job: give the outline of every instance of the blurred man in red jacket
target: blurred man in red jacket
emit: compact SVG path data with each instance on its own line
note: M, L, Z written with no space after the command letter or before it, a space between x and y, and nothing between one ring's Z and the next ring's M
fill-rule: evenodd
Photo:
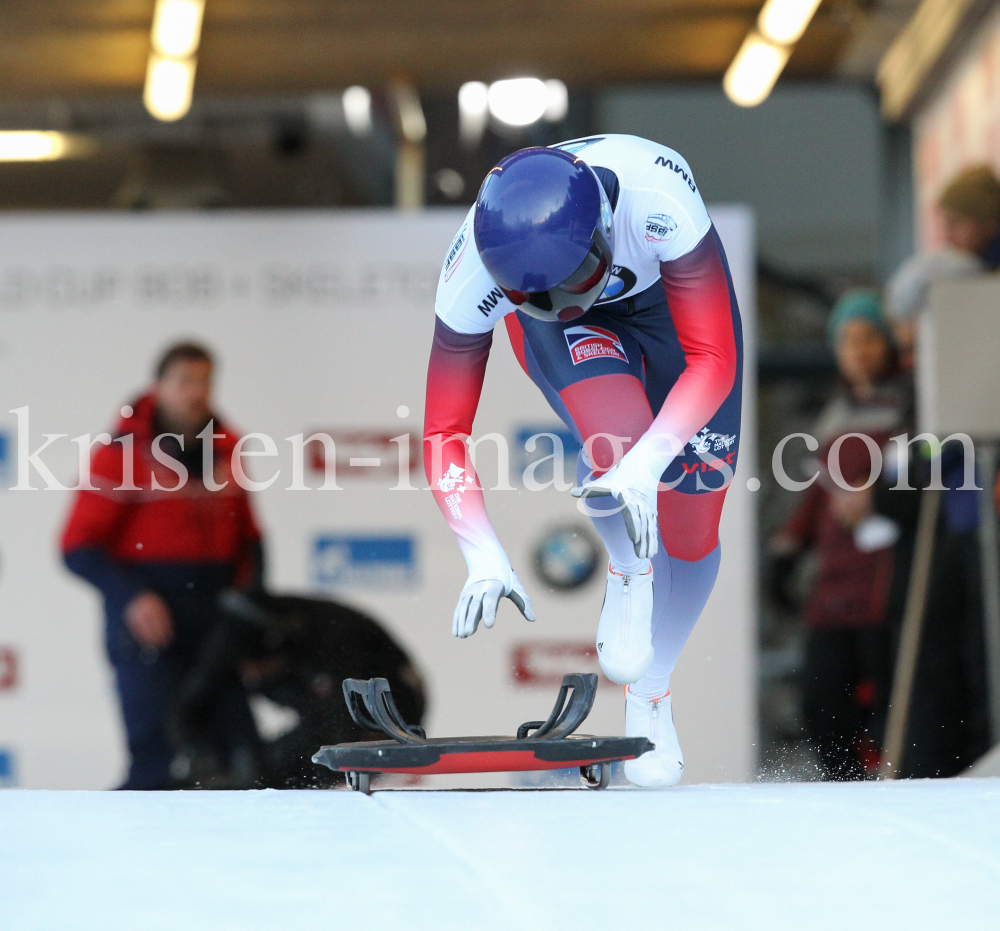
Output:
M122 789L158 789L175 785L179 774L170 772L174 753L167 727L177 687L193 663L215 617L217 595L223 588L257 583L263 568L261 537L252 514L248 493L234 479L231 458L238 435L214 416L211 407L213 360L207 349L191 342L171 346L160 359L152 390L124 409L112 444L98 447L93 457L91 482L95 489L78 492L61 541L66 566L101 590L105 603L107 653L113 665L131 757L129 775ZM251 779L258 738L242 687L234 672L231 682L220 692L207 719L207 739L221 767L245 782Z

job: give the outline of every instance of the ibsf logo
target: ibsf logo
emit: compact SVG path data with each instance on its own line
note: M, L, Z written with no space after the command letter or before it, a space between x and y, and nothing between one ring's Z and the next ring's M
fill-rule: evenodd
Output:
M460 263L467 247L469 238L468 233L468 224L464 224L451 244L444 266L444 281L449 281Z
M627 363L628 360L623 347L618 337L614 332L595 326L576 326L565 329L564 333L574 366L592 359L607 358L616 359Z
M645 228L645 241L653 243L669 242L677 228L677 224L671 216L664 214L652 214L646 217Z

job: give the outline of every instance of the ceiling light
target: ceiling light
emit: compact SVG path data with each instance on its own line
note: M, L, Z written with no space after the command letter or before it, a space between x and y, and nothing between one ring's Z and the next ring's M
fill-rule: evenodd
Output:
M512 126L526 126L539 120L544 114L549 102L549 91L544 82L536 78L519 78L497 81L490 85L488 92L488 105L490 113L497 119Z
M367 88L360 86L350 86L343 92L342 99L345 121L349 130L356 136L364 136L370 133L372 128L371 103L371 94Z
M768 0L758 18L759 31L768 39L777 44L794 44L803 34L819 5L822 0Z
M392 86L392 95L396 105L400 131L404 139L409 143L416 144L422 143L426 137L427 131L426 122L418 92L412 84L401 80Z
M790 54L790 47L770 43L756 32L752 32L746 39L727 70L723 83L726 94L736 104L747 107L756 106L768 97Z
M152 31L152 41L154 49L161 54L177 58L191 57L197 50L200 40L201 27L204 8L204 0L158 0L155 10Z
M559 122L566 117L568 110L568 92L566 86L561 80L551 79L545 82L547 93L547 102L543 117L550 122Z
M449 168L443 168L435 173L434 178L436 184L438 188L445 197L450 200L454 200L460 197L464 193L465 187L465 183L462 175L453 169Z
M195 60L190 58L182 60L166 57L151 55L149 60L143 100L147 109L155 118L164 121L174 121L184 116L190 108L192 99L195 73Z
M471 81L463 84L460 88L458 94L459 120L459 134L462 141L468 145L476 145L480 140L488 122L488 88L485 83L478 81Z
M84 150L92 151L94 147L88 140L58 132L40 131L0 131L0 162L21 161L42 161L55 160L75 155L84 154Z

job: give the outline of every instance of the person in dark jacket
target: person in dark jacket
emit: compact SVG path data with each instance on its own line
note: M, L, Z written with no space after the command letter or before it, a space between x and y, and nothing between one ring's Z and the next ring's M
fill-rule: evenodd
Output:
M819 477L804 494L799 507L769 545L779 581L787 578L796 559L809 549L815 552L819 566L803 613L807 630L803 693L805 725L829 779L859 779L875 768L891 678L890 639L886 619L893 569L893 545L899 531L890 521L873 513L871 477L873 456L865 440L853 433L869 437L880 450L891 437L906 431L912 406L908 383L896 375L892 337L876 294L858 289L845 294L837 303L829 325L842 387L824 410L812 433L819 442ZM839 440L839 476L834 475L830 455Z
M179 683L192 665L213 622L218 593L227 587L251 584L262 572L261 536L252 513L249 497L233 475L232 453L239 436L211 413L213 358L203 346L183 342L168 349L159 361L152 390L124 408L112 444L97 447L92 459L89 490L78 491L62 537L63 558L69 569L98 588L104 598L106 650L114 671L131 759L125 789L162 789L176 784L171 769L175 751L166 726ZM234 673L212 701L210 739L223 765L245 783L255 779L258 738L242 686Z

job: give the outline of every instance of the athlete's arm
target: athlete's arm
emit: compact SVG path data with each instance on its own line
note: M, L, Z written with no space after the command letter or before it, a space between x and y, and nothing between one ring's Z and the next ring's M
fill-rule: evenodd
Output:
M462 637L472 635L481 618L487 628L494 625L499 599L510 596L528 620L535 620L532 606L498 539L487 514L485 503L466 443L471 432L482 389L487 361L492 342L492 331L478 334L460 334L437 317L427 376L424 436L424 459L426 476L437 503L457 539L468 566L469 575L453 619L453 634Z
M470 436L482 389L486 366L492 342L492 332L468 335L457 333L437 317L427 375L424 434L424 462L426 475L437 504L456 536L472 575L495 570L496 557L503 552L486 512L484 499L465 441Z
M737 350L734 323L735 301L721 243L713 226L694 250L672 262L660 262L660 272L673 322L686 359L686 365L640 444L649 438L654 448L662 438L676 438L682 445L704 427L732 390L737 372ZM658 456L651 450L648 455L658 478L676 454L665 451Z

